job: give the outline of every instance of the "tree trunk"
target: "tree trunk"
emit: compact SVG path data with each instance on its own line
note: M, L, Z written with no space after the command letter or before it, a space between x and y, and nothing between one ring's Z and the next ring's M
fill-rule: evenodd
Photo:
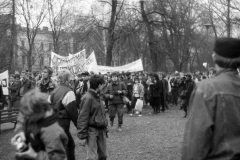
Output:
M13 68L14 70L13 65L13 56L15 52L15 48L16 42L17 41L16 38L16 30L15 15L15 0L12 0L12 22L11 31L12 29L11 38L11 47L9 63L9 69L8 67L9 73L13 73Z
M156 46L155 41L154 33L152 28L151 27L151 23L150 25L149 20L145 11L144 6L144 1L140 1L141 8L141 12L143 20L147 28L148 37L148 41L151 58L152 64L152 71L155 72L158 70L158 64L157 66L158 59Z
M112 8L111 17L108 30L108 38L106 58L106 66L111 66L112 58L112 52L114 44L114 35L115 23L115 19L117 6L117 2L116 0L112 0Z
M31 72L32 70L32 46L30 46L29 50L27 56L28 54L27 59L28 71Z

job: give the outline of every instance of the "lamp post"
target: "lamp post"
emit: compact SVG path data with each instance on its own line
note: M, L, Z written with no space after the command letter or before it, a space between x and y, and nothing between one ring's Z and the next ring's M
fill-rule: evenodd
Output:
M209 23L204 24L205 28L206 26L207 32L207 55L209 52L208 53L209 46L208 48L209 41L208 43L209 39L209 32L208 34L209 30L209 29L212 25ZM209 69L209 60L207 60L207 73Z

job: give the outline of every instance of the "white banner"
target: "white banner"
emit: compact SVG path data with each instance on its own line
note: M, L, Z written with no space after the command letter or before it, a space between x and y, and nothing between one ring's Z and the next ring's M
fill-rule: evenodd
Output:
M108 72L134 72L143 71L143 69L142 60L140 59L138 60L137 60L133 62L123 66L114 67L106 66L98 66L99 73L100 71L103 75L104 74Z
M86 55L85 50L83 50L75 54L70 55L65 57L66 56L61 56L56 54L52 52L51 53L51 66L54 70L56 73L60 70L64 69L68 69L70 72L75 74L81 72L85 71L86 69L86 62L85 64L86 59Z
M9 95L8 84L9 86L9 75L8 70L0 74L0 83L2 86L3 91L3 95Z
M98 70L98 67L95 54L93 51L88 58L86 60L86 67L88 72L92 72L96 73L100 72Z

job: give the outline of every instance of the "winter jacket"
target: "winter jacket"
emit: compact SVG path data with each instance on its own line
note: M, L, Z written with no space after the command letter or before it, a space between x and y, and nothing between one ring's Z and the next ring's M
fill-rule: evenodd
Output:
M98 129L106 129L108 124L105 113L105 109L103 105L101 99L100 101L100 96L91 89L89 89L87 93L82 97L80 105L80 113L77 121L77 125L78 135L79 139L86 139L88 136L88 128L91 127Z
M21 98L26 92L27 92L33 88L33 83L30 79L26 79L22 81L21 82L20 94L19 94Z
M151 97L160 97L160 90L164 87L160 86L162 85L160 81L156 82L158 83L154 83L150 86L151 90Z
M186 126L185 130L183 146L182 160L240 160L240 105L240 78L238 74L237 70L225 69L217 73L216 77L208 79L198 83L197 87L194 90L190 102L190 112Z
M126 95L127 91L127 89L125 85L124 84L124 83L117 81L116 83L112 82L113 83L108 84L105 95L106 98L108 98L108 105L121 104L123 104L123 101L122 96L125 95ZM117 93L118 89L119 90L123 92L120 94ZM113 98L111 99L110 100L110 95L113 95Z
M26 138L26 143L31 143L32 146L35 152L37 152L37 160L53 160L55 159L60 160L64 160L66 156L65 150L64 146L66 145L68 140L67 136L63 130L59 125L57 121L57 115L52 115L52 116L42 119L37 122L32 122L28 120L26 122L24 127L24 131ZM18 160L19 159L23 160L24 159L18 158L16 159Z
M133 97L141 97L141 99L144 95L144 86L142 84L138 83L139 84L134 84L133 88ZM137 93L134 89L135 87L137 87Z
M9 88L10 94L9 92L10 101L15 101L19 99L19 95L21 84L20 82L16 81L14 81L11 85L10 83L8 90Z
M75 95L71 88L69 87L65 84L61 84L58 86L52 91L50 95L48 101L49 99L50 105L51 103L54 109L58 114L59 122L60 126L65 127L63 128L67 127L67 129L70 125L70 121L72 121L76 127L77 124L78 112L77 108Z
M49 94L56 88L57 84L54 82L53 82L51 78L46 82L45 82L42 80L40 80L36 82L36 86L38 87L41 92Z

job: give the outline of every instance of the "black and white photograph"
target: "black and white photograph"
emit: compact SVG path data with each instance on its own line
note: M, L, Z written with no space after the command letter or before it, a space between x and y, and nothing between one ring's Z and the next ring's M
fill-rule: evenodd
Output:
M240 0L0 0L0 160L240 160Z

